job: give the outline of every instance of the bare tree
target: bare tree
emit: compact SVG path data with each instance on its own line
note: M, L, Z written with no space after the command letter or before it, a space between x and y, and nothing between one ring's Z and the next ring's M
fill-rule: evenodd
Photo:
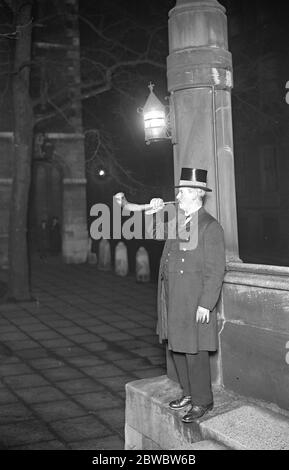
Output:
M85 30L84 38L81 42L81 98L83 102L91 98L95 98L108 92L113 92L129 100L133 100L137 89L144 83L151 79L152 74L161 73L165 76L167 48L167 22L166 17L167 5L163 15L156 16L150 25L137 21L132 17L124 15L117 19L117 2L113 2L114 16L108 15L109 6L105 3L105 10L101 11L102 5L97 5L98 14L90 17L81 11L78 17L81 31ZM54 55L51 59L48 55L37 63L33 63L33 74L38 76L38 94L33 98L32 102L35 115L35 126L40 128L43 124L47 125L57 116L72 130L68 117L71 99L66 86L60 87L58 81L56 87L53 75L57 74L65 83L66 66L60 54L58 60ZM53 17L41 18L41 27L46 28L66 13L56 12Z
M13 177L10 216L9 239L9 278L8 293L10 299L20 301L31 299L29 280L29 272L27 248L27 222L28 198L31 175L31 162L33 127L32 111L29 92L30 78L31 42L32 17L31 19L32 1L22 0L5 0L13 12L16 36L15 47L15 53L12 82L13 94L14 121L13 164Z
M56 1L55 15L45 18L31 18L34 0L0 0L11 8L13 15L13 28L10 34L15 43L12 74L9 65L3 73L7 75L7 81L12 80L14 119L14 159L9 238L9 295L11 299L22 300L31 298L29 282L29 271L27 251L27 224L28 198L31 176L31 163L33 132L44 132L57 117L60 129L70 132L75 132L69 116L71 98L65 78L67 67L60 53L58 58L46 56L41 60L31 57L32 28L44 28L60 17L65 17L66 13ZM116 7L117 1L109 6L109 1L104 3L106 10L91 16L80 11L79 22L89 31L88 40L81 45L81 59L82 79L80 85L82 104L91 98L96 99L108 91L127 100L134 100L138 94L137 85L143 87L151 78L152 74L164 73L166 68L165 59L167 52L167 19L168 1L163 1L163 16L150 5L152 15L148 23L138 20L128 12L118 20L118 10L110 14L111 6ZM112 172L117 179L121 174L126 180L126 184L138 184L129 172L125 171L114 155L114 146L107 132L103 133L101 128L97 124L100 115L96 109L96 127L94 131L96 147L92 153L94 159L98 159L98 148L104 149L114 168ZM59 87L59 83L53 79L56 74L61 78L63 86ZM51 40L51 47L58 47ZM173 6L174 1L168 2Z

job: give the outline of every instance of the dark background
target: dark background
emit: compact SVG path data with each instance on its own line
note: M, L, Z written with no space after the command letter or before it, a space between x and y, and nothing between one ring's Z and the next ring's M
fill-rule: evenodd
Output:
M272 2L260 0L224 0L220 2L226 7L228 19L229 48L232 53L234 70L234 86L232 94L232 104L237 202L240 257L245 262L279 265L289 265L288 243L289 223L288 156L289 152L288 129L289 108L285 100L286 91L285 86L289 76L288 19L288 2ZM156 85L155 91L162 101L166 93L166 77L165 70L161 71L147 66L132 87L127 88L129 98L115 92L84 103L84 125L89 127L94 106L99 102L102 109L108 111L103 114L103 122L111 131L115 140L119 160L133 173L134 177L148 185L155 185L160 187L159 195L170 196L165 192L172 180L172 150L169 143L145 146L139 117L136 113L136 107L144 103L147 91L147 81L152 80ZM168 53L166 34L167 12L174 2L143 2L137 8L135 2L114 2L114 5L122 5L117 15L132 15L143 25L150 25L158 17L164 28L159 38L160 58L165 64L165 57ZM109 184L89 185L89 202L100 196L106 198ZM147 188L145 192L134 186L131 191L127 190L137 202L147 200L156 193ZM124 113L121 120L117 110L121 107ZM82 8L86 11L86 2L81 2Z
M157 196L167 199L173 197L173 167L172 144L168 141L147 146L144 141L141 115L137 112L137 108L143 106L148 95L147 85L151 80L155 85L155 93L164 104L166 95L166 58L168 54L167 25L168 13L176 2L168 0L149 1L115 0L96 1L79 0L79 20L82 82L97 83L104 79L105 70L114 66L111 89L82 100L82 115L86 146L87 172L87 201L88 213L92 205L98 202L111 204L113 193L124 191L128 199L144 203ZM272 2L260 0L223 0L219 2L226 7L228 19L229 48L233 55L234 81L232 101L235 165L240 256L244 262L279 265L289 265L288 239L289 228L288 210L289 206L288 166L289 144L289 107L285 100L286 92L286 83L289 78L289 53L288 2ZM13 125L12 111L9 105L10 83L4 72L0 75L0 131L12 130ZM41 28L35 27L33 33L35 39L41 30L42 39L57 41L62 33L56 17ZM65 88L65 79L62 75L63 65L59 56L45 71L45 77L51 76L50 85ZM0 40L0 54L2 66L10 68L13 54L13 41ZM31 87L31 96L38 96L42 85L40 62L36 60ZM148 241L153 273L155 277L162 244ZM48 127L48 131L69 132L67 124L59 119L52 119ZM1 2L1 32L6 31L11 18L5 4ZM134 269L134 254L140 242L132 241L129 245L131 271ZM55 13L61 2L46 2L46 7ZM99 177L99 169L105 169L105 177ZM38 11L37 5L33 16L37 19ZM92 221L88 218L88 228Z

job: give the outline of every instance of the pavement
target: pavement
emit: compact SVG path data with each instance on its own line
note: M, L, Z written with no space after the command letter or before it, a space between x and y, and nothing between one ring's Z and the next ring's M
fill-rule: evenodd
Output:
M35 260L32 266L32 290L35 301L17 304L0 303L0 449L18 450L23 449L58 450L101 450L124 449L125 399L125 383L139 379L163 375L165 371L165 351L155 334L156 318L156 283L137 283L134 276L118 277L112 271L104 272L91 265L67 265L49 258L46 262Z

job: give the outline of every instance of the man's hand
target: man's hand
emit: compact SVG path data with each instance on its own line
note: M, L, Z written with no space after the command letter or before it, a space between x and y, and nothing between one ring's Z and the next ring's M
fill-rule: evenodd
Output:
M196 322L199 322L204 323L206 320L206 323L209 323L210 317L210 310L207 309L203 307L199 306L198 307L196 315Z
M116 194L115 193L114 198L115 200L118 205L122 207L127 203L127 201L123 192L120 192Z
M163 209L164 207L164 203L163 199L159 198L154 198L150 200L149 206L146 210L146 214L152 214L157 212Z

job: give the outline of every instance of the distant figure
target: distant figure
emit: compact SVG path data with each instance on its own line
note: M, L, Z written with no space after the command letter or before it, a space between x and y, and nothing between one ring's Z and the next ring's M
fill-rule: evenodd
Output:
M122 242L121 241L116 245L115 252L115 273L120 276L126 276L128 273L128 256L127 249L126 245Z
M136 255L136 278L137 282L149 282L150 280L150 270L149 259L147 251L144 247L140 247L137 252Z
M110 270L111 268L111 251L109 241L106 239L101 239L99 246L98 267L98 269L103 270Z
M61 253L62 245L61 228L58 217L54 216L51 223L50 230L50 250L52 255L57 255Z
M47 220L43 219L40 224L40 226L38 230L38 249L39 255L41 259L46 260L48 255L50 246L49 239L49 234Z

